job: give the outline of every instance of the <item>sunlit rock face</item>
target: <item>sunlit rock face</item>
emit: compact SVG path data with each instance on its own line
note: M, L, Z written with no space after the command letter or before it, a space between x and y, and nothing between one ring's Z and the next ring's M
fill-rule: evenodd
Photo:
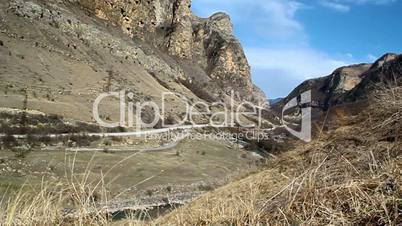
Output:
M22 35L39 48L51 49L46 54L52 59L59 55L86 67L93 68L93 75L85 70L75 72L79 81L91 80L96 87L85 86L93 96L105 89L105 82L117 83L113 89L123 89L135 91L137 100L158 99L159 94L168 91L175 92L193 100L202 100L208 102L217 102L230 103L233 96L237 105L242 101L249 101L265 108L269 107L265 94L252 83L250 68L241 44L234 34L230 17L223 13L217 13L208 18L200 18L192 13L190 0L51 0L44 1L29 0L12 0L0 4L7 15L28 30L32 37L28 39L28 35ZM52 80L60 86L74 89L75 83L64 81L72 76L69 64L59 61L57 68L50 68L48 73L61 76ZM10 26L6 30L6 34L23 33L22 29L17 30ZM70 98L73 103L80 103L75 96ZM110 80L110 70L115 78ZM89 96L83 103L90 103ZM173 110L181 107L172 105ZM20 49L23 53L29 49ZM44 63L33 60L32 63ZM81 91L75 95L81 96ZM85 116L85 121L90 117Z
M234 91L238 99L257 100L267 105L266 97L259 89L255 89L252 83L250 68L242 47L239 41L233 34L233 28L229 16L223 13L217 13L208 18L200 18L191 13L191 0L176 0L130 1L116 0L112 1L90 0L75 0L98 17L120 27L129 36L148 42L180 60L190 61L200 67L210 77L206 80L202 79L204 83L197 86L208 86L214 89L209 90L217 99ZM193 82L197 82L196 78Z
M372 64L359 64L342 67L336 70L331 74L324 77L308 80L304 82L291 92L291 94L276 104L275 108L278 109L284 105L288 101L306 91L311 90L313 105L320 109L326 110L333 106L353 101L366 99L371 94L386 87L398 86L402 84L402 55L398 55L393 53L387 53Z

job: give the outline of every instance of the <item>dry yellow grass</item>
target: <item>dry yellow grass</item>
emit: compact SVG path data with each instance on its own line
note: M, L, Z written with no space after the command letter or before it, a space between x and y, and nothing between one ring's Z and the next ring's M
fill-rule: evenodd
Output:
M164 217L157 220L154 224L159 225L402 225L402 144L400 138L400 130L402 126L402 88L396 88L384 92L376 96L370 109L363 113L361 119L358 123L344 127L325 135L319 140L300 146L292 151L281 154L278 158L269 162L266 170L238 182L232 183L204 196Z
M230 183L212 192L206 194L189 204L177 209L171 213L152 222L129 220L122 222L111 222L98 203L107 203L108 193L104 187L104 181L91 181L89 177L90 167L83 176L76 176L74 172L74 160L72 160L71 169L66 174L66 183L43 183L43 187L24 190L9 199L3 199L0 203L0 220L4 226L30 225L34 226L67 225L159 225L304 225L402 225L402 143L400 139L402 124L402 89L396 88L377 95L371 108L362 114L359 122L343 127L324 135L319 139L307 144L300 145L294 150L283 153L269 162L266 169L237 182ZM66 211L66 205L70 207L70 212Z
M52 226L56 225L69 226L88 226L111 225L113 219L107 212L104 207L108 206L108 202L111 198L107 188L106 176L110 173L113 168L129 158L129 157L119 162L114 167L103 173L101 179L91 179L92 166L92 162L96 154L92 158L88 163L87 167L84 173L80 174L75 172L76 156L65 160L68 166L65 173L65 178L56 182L51 182L43 180L40 187L34 186L28 184L22 187L18 193L5 196L0 200L0 226ZM132 220L130 224L134 226L142 225L141 221L134 221L139 216L132 216Z

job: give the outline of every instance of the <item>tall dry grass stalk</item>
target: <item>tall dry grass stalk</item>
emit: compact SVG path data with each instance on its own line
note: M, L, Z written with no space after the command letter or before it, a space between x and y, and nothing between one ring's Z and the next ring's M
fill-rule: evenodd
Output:
M230 183L155 221L146 223L156 225L248 225L252 226L265 225L402 225L402 143L401 139L402 117L402 88L387 89L375 96L371 107L362 114L363 119L357 124L342 127L328 134L323 134L324 138L299 147L294 150L282 154L269 162L266 170L252 175L238 182ZM75 225L79 226L96 225L122 225L123 222L112 222L102 207L107 205L110 200L106 179L113 167L96 180L91 178L93 157L82 175L75 171L76 155L71 159L65 159L69 166L66 170L65 180L57 182L43 182L39 187L27 185L11 197L3 197L0 204L0 222L5 226L34 226ZM124 221L124 225L139 225L145 223L134 220ZM125 161L124 159L115 166Z
M402 87L397 87L389 89L383 88L382 87L382 91L373 97L373 102L376 103L371 106L371 111L374 116L374 119L378 119L373 123L373 129L377 132L381 133L384 139L400 139L402 134Z
M371 107L362 112L362 120L352 120L352 124L340 128L327 134L321 139L298 147L292 151L284 153L269 162L266 170L238 182L227 185L194 201L194 202L159 219L154 223L161 225L272 225L402 225L402 144L401 140L402 116L402 88L386 89L374 97Z
M101 178L92 178L93 167L92 168L96 153L92 157L83 173L78 173L75 168L78 152L71 158L66 158L65 178L58 181L45 181L44 178L39 186L27 184L23 186L19 191L10 195L4 195L0 203L0 226L49 226L60 225L73 226L110 225L113 223L111 214L107 213L106 208L111 198L107 188L108 184L105 177L117 166L138 153L136 153L117 163L106 172L101 174ZM138 216L133 214L129 225L137 226L142 225L141 221L136 220Z

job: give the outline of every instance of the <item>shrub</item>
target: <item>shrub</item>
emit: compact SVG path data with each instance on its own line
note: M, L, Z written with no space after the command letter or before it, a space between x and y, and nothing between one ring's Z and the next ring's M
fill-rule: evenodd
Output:
M27 144L28 144L32 147L33 147L37 146L39 142L38 138L30 133L28 133L26 138Z
M18 142L14 136L10 134L6 134L6 136L2 137L2 143L5 148L10 148L18 145Z
M149 196L153 196L153 191L149 189L147 190L146 191L146 195Z
M106 146L111 146L112 144L112 142L111 141L106 139L106 140L103 141L103 145Z
M52 141L51 137L46 135L41 135L43 136L39 136L38 139L39 142L45 144L50 144Z
M18 158L26 158L26 156L29 151L23 150L17 150L19 151L15 151L15 157Z
M112 135L111 140L117 142L122 142L123 140L123 138L115 136L113 136Z
M72 141L76 143L78 147L90 146L91 142L93 138L90 137L84 134L80 134L82 135L74 135L70 136L70 141Z
M167 192L171 193L173 190L172 186L167 186L169 187L166 187Z

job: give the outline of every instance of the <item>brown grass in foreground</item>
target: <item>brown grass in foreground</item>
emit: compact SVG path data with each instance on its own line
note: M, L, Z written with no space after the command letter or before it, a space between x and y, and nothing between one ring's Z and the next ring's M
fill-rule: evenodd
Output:
M362 113L358 121L325 135L319 140L300 146L292 151L282 154L276 159L270 161L266 170L238 182L229 184L213 192L208 194L156 221L156 225L316 225L402 225L402 144L401 140L402 116L402 88L395 88L384 92L375 97L372 105L367 111Z
M66 173L66 182L44 184L39 188L23 189L13 197L0 199L0 225L14 226L91 225L140 225L144 224L161 225L288 225L402 225L402 144L401 139L402 117L402 88L397 88L385 92L377 96L370 110L363 114L360 121L322 136L319 140L300 146L292 151L284 153L269 162L268 167L263 171L236 182L227 185L203 196L191 203L153 222L129 220L122 222L112 222L99 204L108 202L108 194L104 180L92 181L88 178L91 170L89 165L85 175L75 175L73 159L70 171Z
M138 154L138 152L117 163L107 171L103 173L101 178L91 178L93 169L93 161L96 155L96 152L89 162L84 173L80 174L74 171L77 152L74 157L65 160L67 167L64 180L54 182L43 179L41 186L27 184L21 188L19 192L3 195L0 199L0 226L53 226L57 225L66 226L87 226L110 225L113 220L111 215L107 213L105 208L111 199L110 195L107 188L109 184L105 180L106 177L113 169L124 161ZM144 224L139 220L147 218L146 213L142 214L140 213L127 218L132 219L130 225L135 226ZM137 224L135 219L139 219Z

